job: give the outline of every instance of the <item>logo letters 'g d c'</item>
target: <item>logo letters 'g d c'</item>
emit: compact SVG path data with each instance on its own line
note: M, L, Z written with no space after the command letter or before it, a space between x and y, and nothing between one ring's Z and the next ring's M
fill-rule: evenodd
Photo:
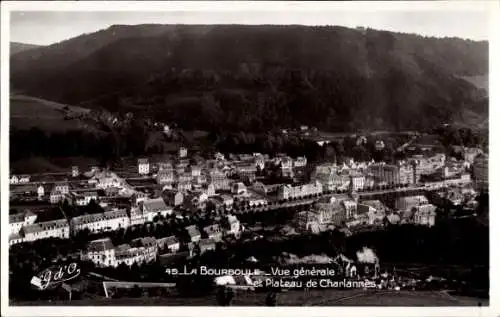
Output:
M73 262L69 264L53 266L46 269L32 278L31 283L40 290L44 290L55 286L66 281L74 279L80 275L81 271L77 263Z

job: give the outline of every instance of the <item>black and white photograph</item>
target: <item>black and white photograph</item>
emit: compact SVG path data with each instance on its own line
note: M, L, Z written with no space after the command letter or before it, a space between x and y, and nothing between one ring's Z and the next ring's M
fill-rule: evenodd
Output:
M2 3L2 137L1 141L2 215L2 315L100 316L168 315L173 308L198 308L198 314L275 311L286 307L303 317L307 309L349 309L350 316L391 314L391 306L402 316L435 316L449 312L454 316L498 316L498 297L495 305L493 258L496 254L489 212L490 180L489 156L493 154L494 109L490 101L493 50L492 19L500 8L496 1L380 2L172 2L24 2Z

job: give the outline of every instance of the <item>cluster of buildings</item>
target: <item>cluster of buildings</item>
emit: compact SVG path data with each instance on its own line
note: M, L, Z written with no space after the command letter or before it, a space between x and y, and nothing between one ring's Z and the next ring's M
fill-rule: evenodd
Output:
M410 222L430 226L434 225L435 209L428 201L421 200L396 203L390 211L379 201L359 201L356 192L388 190L392 187L454 188L474 185L477 190L486 191L488 186L488 156L482 153L470 154L465 161L449 160L443 153L430 156L415 156L395 164L369 162L317 165L309 178L299 180L297 175L302 174L308 163L305 157L292 158L281 153L273 157L257 153L226 156L217 152L212 159L188 159L187 149L180 148L177 157L153 162L145 158L140 158L127 170L112 171L93 167L82 174L77 166L72 167L70 174L22 175L11 175L10 202L31 203L33 207L10 216L10 244L52 237L66 238L83 230L88 230L93 233L116 230L155 221L159 219L184 213L223 211L230 213L241 206L260 207L268 205L271 201L280 203L288 200L319 198L313 210L296 215L300 228L316 227L366 224L371 225L383 222L400 223ZM65 204L76 210L86 209L92 204L99 207L98 212L70 215L62 213L58 219L40 220L38 215L44 212L37 209L36 204L49 205L58 208ZM323 197L339 191L346 193ZM457 197L448 197L454 201L459 201Z
M434 226L436 219L436 201L443 205L460 206L474 210L477 204L474 199L478 191L486 191L488 186L488 178L487 155L483 154L476 155L471 162L447 159L443 153L425 157L420 154L398 164L376 163L372 162L357 164L353 162L339 166L332 164L325 164L317 166L312 176L328 192L334 192L340 190L344 194L333 194L317 200L312 209L296 214L295 223L297 229L311 231L320 231L331 227L344 228L355 228L359 226L372 226L389 224L403 224L408 223L427 226ZM408 185L408 189L441 190L436 193L437 198L430 202L426 196L403 192L395 197L395 201L390 201L390 206L380 200L363 200L356 192L360 190L375 193L394 187L393 191Z
M401 197L397 199L394 208L389 208L381 200L360 200L358 196L355 194L336 194L322 198L315 202L311 210L299 212L294 219L294 226L301 231L307 231L318 232L334 228L356 228L370 226L383 226L389 224L402 224L409 223L417 225L434 226L436 219L436 206L432 205L424 196L413 196Z
M10 245L23 242L46 238L67 238L84 230L94 233L117 230L154 221L158 219L185 212L203 212L217 210L231 211L236 204L252 207L268 205L268 199L266 195L254 190L251 184L255 183L258 171L264 169L270 158L259 154L249 155L231 155L228 160L220 153L216 153L213 159L200 162L187 159L187 149L181 148L176 159L152 162L145 158L138 159L135 168L113 171L93 167L82 173L77 165L71 168L71 174L11 175L10 206L30 204L29 208L10 216ZM54 220L36 216L44 214L46 209L61 209ZM66 207L79 211L74 214L67 214L63 211ZM305 158L299 158L295 164L301 166L305 164ZM90 212L86 210L92 203L94 211Z
M456 185L465 185L473 183L477 186L485 188L488 184L487 177L487 161L481 156L477 157L472 164L466 161L458 161L454 159L447 159L444 154L440 153L430 156L416 155L406 160L399 161L393 165L383 162L373 162L356 163L352 161L343 165L327 164L317 165L311 178L322 184L325 191L347 190L351 185L356 190L374 190L382 188L408 186L428 185L430 187L446 187ZM474 172L470 173L471 167Z
M122 264L129 266L135 264L139 265L161 259L169 259L180 255L187 258L195 254L207 252L216 248L216 243L221 242L223 237L228 235L237 236L244 229L238 220L234 215L227 216L227 225L214 224L204 227L202 231L195 225L187 226L183 231L188 238L173 236L169 236L161 238L147 237L135 239L127 244L114 245L110 238L104 238L90 241L86 249L81 251L80 259L90 261L99 267L116 267Z
M41 222L37 222L37 215L29 210L20 213L9 215L9 245L24 242L29 242L41 239L50 238L69 238L70 234L70 228L67 221L64 219L59 219Z

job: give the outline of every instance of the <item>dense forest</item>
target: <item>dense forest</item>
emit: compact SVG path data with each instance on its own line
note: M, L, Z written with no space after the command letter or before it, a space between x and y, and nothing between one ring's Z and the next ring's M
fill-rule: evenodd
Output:
M488 43L450 38L441 39L366 29L351 29L340 27L268 26L229 26L117 25L91 34L86 34L60 43L15 54L11 58L11 82L13 89L29 95L70 104L121 112L148 114L160 120L177 123L181 128L206 130L221 129L228 131L242 130L260 132L279 127L289 128L304 124L330 131L390 130L425 129L446 122L477 124L487 117L488 106L487 93L462 78L469 76L488 75Z
M320 145L312 140L296 135L284 135L278 132L254 133L240 131L236 133L224 132L219 130L210 132L207 136L197 140L186 140L181 133L172 136L160 135L143 124L142 120L132 120L130 125L116 131L96 133L79 130L70 130L63 133L59 132L49 133L37 128L32 128L28 130L12 129L10 133L10 156L11 162L36 157L54 158L61 157L87 157L97 159L102 166L119 164L121 158L128 156L138 156L156 154L173 154L168 150L182 144L192 149L199 148L197 154L210 159L217 150L223 153L253 153L258 152L273 155L277 153L286 153L293 157L306 156L309 162L318 162L327 161L341 163L348 159L352 158L356 161L380 161L391 162L419 152L406 153L396 151L397 147L408 141L409 137L401 134L387 135L383 137L367 136L367 143L357 144L355 137L347 136L324 146ZM451 127L437 129L433 132L438 134L440 142L444 147L446 154L463 159L460 153L455 153L453 146L458 145L487 148L488 142L487 135L475 129ZM385 144L385 149L379 150L375 147L376 140L383 140ZM174 145L167 148L167 144Z

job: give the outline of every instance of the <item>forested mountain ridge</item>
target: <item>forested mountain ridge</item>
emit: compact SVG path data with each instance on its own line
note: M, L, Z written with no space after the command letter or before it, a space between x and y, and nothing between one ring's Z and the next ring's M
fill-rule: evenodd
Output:
M11 42L10 45L10 54L11 56L18 53L34 49L40 47L39 45L30 44L15 42Z
M392 130L425 129L440 123L457 121L467 124L468 117L487 118L488 106L487 92L477 88L463 77L488 75L488 43L452 38L442 39L367 29L352 29L341 27L263 26L139 25L135 26L117 25L91 34L86 34L63 42L17 54L11 57L11 83L13 88L26 94L65 103L122 112L148 113L160 121L175 122L184 128L262 131L277 127L288 127L305 124L332 131L354 131L376 129Z

